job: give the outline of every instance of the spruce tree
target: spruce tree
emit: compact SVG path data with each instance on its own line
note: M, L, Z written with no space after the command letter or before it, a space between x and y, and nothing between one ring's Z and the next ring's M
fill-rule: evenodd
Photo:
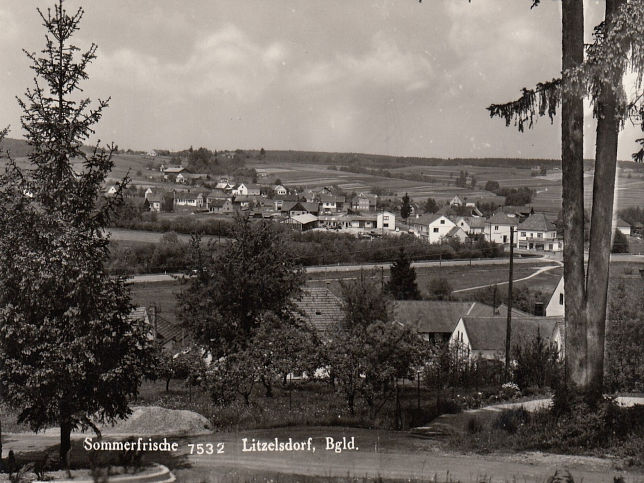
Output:
M405 221L409 217L412 211L412 207L411 204L410 199L407 193L403 196L402 201L401 212L401 216Z
M96 48L94 44L83 54L70 42L83 16L82 9L71 15L63 8L63 0L59 0L52 10L38 11L47 32L45 46L40 54L27 53L35 73L34 85L19 102L23 110L21 123L31 150L28 169L21 170L12 161L0 179L0 372L5 401L19 410L19 421L28 423L35 431L54 425L60 426L60 465L67 464L71 430L86 428L127 416L130 412L128 401L136 395L142 379L153 362L143 322L129 319L132 307L125 279L110 276L104 267L109 255L108 241L104 230L114 209L122 200L121 192L127 181L123 180L117 194L106 203L98 203L102 185L113 164L111 157L115 147L86 149L83 145L94 132L93 127L100 119L108 101L100 101L94 109L89 99L78 100L79 84L87 78L86 67L95 58ZM82 164L82 168L74 169L71 162Z
M394 299L401 300L416 300L421 298L419 290L417 286L415 269L411 265L411 260L407 255L403 248L401 248L397 259L392 264L390 271L390 279L386 286L386 290L392 295Z

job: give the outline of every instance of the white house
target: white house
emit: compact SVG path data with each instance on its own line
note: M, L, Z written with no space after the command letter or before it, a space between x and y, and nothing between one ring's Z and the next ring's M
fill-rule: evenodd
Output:
M456 195L450 200L449 205L452 206L463 206L464 204L463 199L462 201L458 195Z
M505 360L505 350L507 323L507 317L475 317L463 316L459 321L450 338L450 343L457 347L464 357L478 357L491 360L495 359L500 360ZM562 332L564 323L562 318L531 317L513 318L511 337L511 347L523 344L530 344L538 335L546 341L554 343L561 354L563 350L564 341Z
M456 227L456 224L445 215L433 214L427 214L414 218L410 218L409 224L412 230L419 236L423 238L426 238L429 243L439 243L448 236L451 230Z
M384 211L377 214L377 229L394 231L396 228L396 215L390 212Z
M177 207L202 208L205 204L205 198L203 193L187 192L182 192L178 191L175 192L174 205Z
M615 224L616 229L620 231L623 235L630 236L631 234L631 225L622 219L618 218ZM613 232L615 231L614 229Z
M509 244L510 240L510 230L516 228L519 222L518 218L509 216L501 212L498 212L488 219L485 224L485 238L489 241L502 244Z
M564 279L562 276L551 296L549 301L545 309L545 313L546 317L563 317L565 313Z
M486 223L486 219L479 217L474 216L465 218L465 220L469 227L468 234L473 235L484 235L485 231Z
M287 191L285 187L281 185L276 185L274 188L274 192L278 195L282 196L287 194Z
M260 190L259 186L255 184L245 183L241 183L232 189L232 193L236 196L260 196Z
M557 239L556 227L552 223L548 221L544 213L533 213L518 225L517 232L515 236L515 247L522 249L544 251L561 251L563 248L563 240Z

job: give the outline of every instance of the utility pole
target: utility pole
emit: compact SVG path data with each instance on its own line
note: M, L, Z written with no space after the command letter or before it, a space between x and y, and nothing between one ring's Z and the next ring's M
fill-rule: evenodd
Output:
M508 294L508 300L506 333L505 356L505 371L504 378L507 383L509 379L511 340L511 322L512 300L513 265L514 227L510 225L510 252L509 271Z

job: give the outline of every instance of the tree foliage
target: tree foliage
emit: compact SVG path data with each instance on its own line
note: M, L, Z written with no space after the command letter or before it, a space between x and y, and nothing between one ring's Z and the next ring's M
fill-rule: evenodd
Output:
M397 378L413 378L413 371L421 363L423 352L422 341L411 329L392 322L386 297L378 285L363 275L357 281L343 284L343 301L344 319L342 324L337 326L325 348L325 352L330 374L346 401L349 411L354 414L356 398L360 395L370 408L370 417L375 417L379 410L391 397L395 388Z
M410 215L412 211L412 208L410 199L407 193L403 196L402 200L402 204L400 209L401 217L405 220L407 220Z
M629 253L629 244L627 236L622 233L619 229L616 229L614 233L613 243L611 248L612 253Z
M411 261L405 252L404 248L401 247L398 257L392 264L390 270L390 279L386 286L386 290L391 294L394 299L399 300L415 300L421 298L416 281L416 274L415 270L411 265Z
M111 158L114 146L103 150L97 145L88 155L82 147L100 118L108 101L100 101L94 109L88 99L77 100L80 82L87 78L86 67L95 58L96 46L79 55L79 49L70 43L83 15L82 8L70 16L59 0L53 11L39 12L47 32L45 47L40 55L27 53L36 76L35 85L18 101L23 110L21 120L27 141L32 149L29 155L30 169L21 171L11 160L6 172L0 179L0 302L0 374L5 400L20 410L19 419L37 430L56 423L61 429L61 463L70 447L70 433L73 428L93 426L95 422L110 422L129 415L128 401L136 395L142 378L153 364L147 341L147 329L141 321L128 318L132 308L124 279L109 276L104 267L109 255L108 242L103 231L114 209L122 200L121 191L127 180L120 182L117 194L103 205L96 204L102 184L113 165ZM70 163L82 159L83 169L76 173Z
M291 318L294 311L294 300L298 295L303 282L303 273L288 251L288 247L273 224L264 221L253 222L246 217L241 216L236 219L231 233L232 241L212 259L204 257L200 242L194 243L192 250L195 255L195 275L186 280L182 291L178 297L178 314L180 319L193 333L198 340L218 357L245 348L258 326L263 315L269 312L284 320Z

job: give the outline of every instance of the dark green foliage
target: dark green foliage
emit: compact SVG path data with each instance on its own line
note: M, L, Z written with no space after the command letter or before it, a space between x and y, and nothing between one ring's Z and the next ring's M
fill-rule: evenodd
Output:
M527 423L529 420L530 414L522 407L502 411L493 423L493 428L500 429L512 434L516 433L519 428Z
M473 416L468 419L467 426L467 431L469 434L473 434L480 433L483 429L483 424L481 420L475 416Z
M458 177L455 181L455 186L463 188L467 188L467 179L469 175L470 174L466 171L461 170Z
M562 374L562 370L561 363L559 359L559 351L554 343L549 343L538 333L536 338L530 344L518 345L513 348L513 356L517 366L514 369L514 379L516 383L522 389L532 386L536 386L540 388L553 385L555 381L559 380Z
M410 215L412 211L412 209L410 199L407 193L403 196L402 201L402 205L400 210L401 216L404 220L408 220L407 219Z
M430 282L429 290L430 294L430 297L439 300L449 300L452 290L452 288L447 279L440 277L438 278L433 278Z
M195 267L199 275L188 279L178 299L178 314L183 323L194 333L195 337L215 354L220 356L246 347L263 314L270 312L281 318L288 318L293 310L293 299L298 293L303 283L303 276L282 238L270 222L252 223L248 218L238 217L232 231L233 242L228 244L212 261L200 256L204 266ZM199 253L202 247L198 244L192 247L194 252Z
M491 181L487 181L484 189L491 192L496 193L500 188L498 181L494 181L490 180Z
M130 414L128 403L137 394L140 383L154 365L152 354L148 349L147 329L141 321L130 320L131 304L125 279L110 276L104 268L109 256L108 241L102 234L111 214L122 200L121 191L127 180L122 181L116 194L106 204L97 205L103 182L113 166L111 157L113 146L105 150L96 147L89 155L81 149L108 103L100 100L96 109L91 109L89 100L75 100L80 81L87 78L86 67L95 57L96 45L79 57L77 48L69 43L84 12L68 15L60 0L53 10L41 15L48 34L60 42L47 42L41 57L29 53L38 81L19 102L23 110L22 125L32 150L28 158L32 169L21 171L12 161L0 181L0 348L0 378L4 400L20 410L19 419L37 430L53 424L61 427L60 462L64 465L72 428L91 426L89 418L99 423L112 421ZM80 159L83 163L82 172L74 172L70 162Z
M627 236L622 233L619 229L616 229L614 235L613 243L612 248L612 253L629 253L629 244Z
M606 333L605 383L608 390L615 391L644 392L644 353L642 349L642 341L644 341L644 290L641 281L634 280L627 285L623 281L609 292L609 304Z
M436 213L439 209L440 208L438 204L435 199L431 198L428 198L425 203L424 206L424 212L427 213Z
M378 285L363 274L357 281L343 284L343 309L345 314L343 323L335 329L324 349L330 375L343 395L350 413L354 415L357 396L361 396L368 406L371 419L375 418L380 409L395 394L397 378L414 378L413 369L419 364L422 358L423 350L421 341L411 329L392 322L387 298Z
M394 261L390 269L390 279L386 286L386 290L391 294L394 299L399 300L416 300L421 298L416 281L416 274L415 270L411 265L411 261L405 252L404 248L400 248L399 254L398 258Z

